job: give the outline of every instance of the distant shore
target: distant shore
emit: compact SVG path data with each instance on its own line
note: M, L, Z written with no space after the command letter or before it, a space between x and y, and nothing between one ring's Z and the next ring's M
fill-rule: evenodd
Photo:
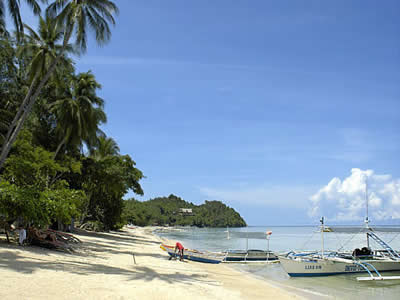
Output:
M0 299L174 299L178 298L197 299L299 299L303 298L272 285L267 281L257 279L223 265L212 265L190 262L169 261L167 254L159 248L160 239L152 233L153 227L138 227L134 229L126 228L119 232L101 233L81 231L76 236L84 242L74 254L68 254L35 247L26 247L22 248L13 244L7 244L3 235L0 236L0 278L2 278L2 289L0 289Z

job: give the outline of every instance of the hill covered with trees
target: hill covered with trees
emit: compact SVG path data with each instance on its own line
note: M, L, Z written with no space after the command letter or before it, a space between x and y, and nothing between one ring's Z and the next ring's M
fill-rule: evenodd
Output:
M168 225L173 226L177 225L184 226L213 227L243 227L247 224L238 212L219 201L206 201L201 205L196 205L186 201L174 195L166 197L160 197L142 202L134 199L126 200L123 213L123 218L129 223L141 226L152 225Z

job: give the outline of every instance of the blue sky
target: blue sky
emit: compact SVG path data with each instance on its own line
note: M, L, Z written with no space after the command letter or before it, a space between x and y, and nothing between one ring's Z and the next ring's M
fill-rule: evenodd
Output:
M398 16L400 5L399 1L318 1L220 0L216 1L152 0L118 1L120 11L110 44L100 49L91 41L86 55L77 61L78 71L92 70L103 87L100 94L105 100L108 120L103 130L117 141L123 154L130 154L147 177L141 182L146 195L139 200L174 194L194 203L201 203L205 200L221 200L239 211L250 225L315 224L319 218L308 214L312 197L335 177L343 180L351 176L353 168L374 170L374 174L391 175L394 200L400 193L400 124L400 67L400 20ZM322 215L337 209L332 203ZM400 210L400 204L394 203L393 210Z

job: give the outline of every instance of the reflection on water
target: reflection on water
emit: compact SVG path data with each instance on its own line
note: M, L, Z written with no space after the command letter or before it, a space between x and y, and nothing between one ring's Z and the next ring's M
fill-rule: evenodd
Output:
M201 250L216 251L223 251L227 249L267 249L267 239L243 238L248 231L250 237L258 237L269 230L273 231L270 241L270 250L277 252L285 252L291 250L317 250L321 248L321 234L316 227L249 227L247 228L230 228L230 239L227 239L228 235L226 228L184 228L183 230L160 233L161 236L165 236L171 239L181 241L185 247ZM305 296L312 299L320 299L324 296L336 299L400 299L400 280L389 281L359 282L355 279L363 274L330 276L326 277L290 278L279 264L231 264L233 268L249 273L260 278L266 278L295 291L306 291ZM366 234L334 233L324 233L325 249L334 250L351 250L365 246L366 242ZM394 249L400 250L400 235L396 233L379 233L380 237L391 244ZM400 275L400 271L395 273L384 273L385 276ZM235 235L234 232L238 232L242 234ZM377 245L371 244L372 248Z

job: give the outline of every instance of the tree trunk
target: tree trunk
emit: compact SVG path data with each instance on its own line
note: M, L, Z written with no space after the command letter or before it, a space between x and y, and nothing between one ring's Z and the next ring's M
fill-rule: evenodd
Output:
M63 146L64 146L66 142L65 137L60 144L59 144L53 157L54 161L57 156L62 147Z
M12 134L15 127L16 127L17 123L26 107L27 104L31 96L39 74L37 74L32 81L27 94L20 106L11 124L10 125L5 138L5 142L7 142Z
M0 169L2 168L10 150L12 146L16 139L16 138L29 114L32 109L34 104L42 89L54 71L58 62L62 55L62 54L54 59L48 71L44 77L40 82L35 92L29 100L27 105L22 114L12 134L8 140L6 140L3 146L2 151L0 155Z
M11 131L9 138L5 140L0 156L0 170L2 168L10 150L27 117L31 110L41 90L48 80L55 69L58 62L63 55L66 48L69 40L71 36L73 27L68 27L64 33L63 47L62 48L59 55L53 60L48 71L44 77L40 82L35 92L32 97L30 96L33 91L33 81L27 95L22 103L24 104L28 103L26 109L21 110L17 111L20 116L20 122L16 121L16 125L15 130ZM39 76L35 75L35 79ZM33 80L36 82L38 80Z
M4 228L7 240L8 243L10 243L8 231L8 227L6 225L8 224L6 221L5 225L6 223L5 227Z

